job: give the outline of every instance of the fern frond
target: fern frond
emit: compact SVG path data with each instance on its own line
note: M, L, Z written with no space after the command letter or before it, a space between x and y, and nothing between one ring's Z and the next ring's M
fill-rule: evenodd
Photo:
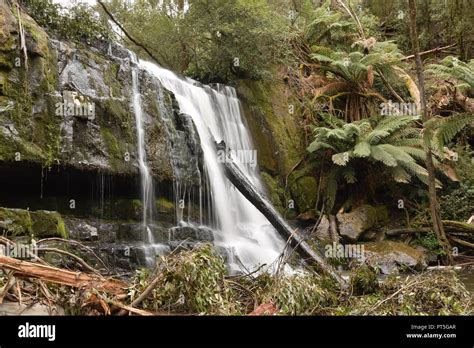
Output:
M443 118L439 123L436 128L435 134L434 138L435 144L438 148L442 148L448 144L463 128L474 121L474 115L470 114L456 114L451 116Z
M389 153L382 148L381 145L375 145L377 146L372 146L371 151L371 156L374 160L379 161L383 163L387 166L389 167L393 167L397 166L397 162L395 158Z
M354 167L347 167L343 169L341 174L343 176L347 183L352 184L357 182L357 179Z
M363 142L360 142L355 145L353 153L355 157L366 157L370 156L371 151L371 147L369 143L365 141L361 141Z
M347 151L342 153L334 154L332 157L332 161L337 165L342 166L346 166L346 165L349 161L352 154L352 151Z
M403 168L399 166L391 168L391 172L392 176L395 181L401 183L409 183L411 180L412 176Z

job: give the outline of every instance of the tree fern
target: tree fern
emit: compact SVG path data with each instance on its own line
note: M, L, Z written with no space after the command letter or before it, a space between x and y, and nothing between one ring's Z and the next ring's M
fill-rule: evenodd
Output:
M432 64L428 65L425 71L431 74L435 77L439 79L446 80L454 80L458 82L457 87L461 89L474 88L474 59L469 61L468 63L462 61L456 58L457 57L448 56L441 61L440 64Z
M337 192L342 185L351 185L362 180L361 175L367 170L360 171L364 166L369 171L380 172L380 178L385 174L380 168L385 168L385 173L392 177L396 183L410 183L414 177L424 183L428 182L427 171L422 165L426 155L426 150L423 144L420 132L414 125L418 118L409 116L397 117L386 116L381 118L371 118L349 123L340 122L336 125L332 124L327 127L316 127L314 131L315 141L308 147L308 151L314 155L331 153L330 159L331 165L325 182L324 193L327 198L328 208L332 208L337 196Z

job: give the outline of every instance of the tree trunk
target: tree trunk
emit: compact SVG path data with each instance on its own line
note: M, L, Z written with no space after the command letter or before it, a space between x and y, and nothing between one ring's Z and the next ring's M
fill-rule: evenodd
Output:
M255 188L245 175L233 162L226 161L223 164L225 171L227 177L236 188L266 217L280 235L286 240L290 239L290 244L305 260L318 266L323 271L337 281L342 287L346 287L346 283L331 265L327 263L321 255L305 242L303 237L297 231L290 227L269 202L267 198ZM217 145L217 149L225 149L225 144L223 141Z
M429 200L430 210L433 227L439 242L445 252L444 259L445 263L450 264L452 263L452 256L451 247L445 233L442 221L440 216L436 190L435 171L431 149L428 143L425 162L428 173L429 185ZM410 31L414 56L416 64L416 68L420 93L420 98L423 122L426 123L430 117L426 105L426 98L424 88L423 66L419 52L419 46L416 22L416 5L415 0L408 0L410 17ZM425 137L428 130L425 128Z

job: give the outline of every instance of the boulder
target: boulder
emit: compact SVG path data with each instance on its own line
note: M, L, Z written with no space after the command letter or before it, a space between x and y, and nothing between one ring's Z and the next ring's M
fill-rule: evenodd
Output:
M212 243L214 240L214 235L212 230L208 228L202 226L198 227L189 225L190 226L180 226L171 228L169 232L169 239L168 244L171 250L179 249L188 250L193 249L197 244L204 243Z
M364 260L370 265L379 269L382 274L387 274L398 273L400 269L407 268L413 269L420 271L427 267L427 262L425 254L421 251L399 242L389 241L381 241L379 242L371 242L364 244Z
M32 231L33 224L29 210L17 209L0 208L0 232L9 235L21 235L30 234Z
M373 207L369 205L363 205L348 213L341 213L337 214L337 218L339 226L339 232L341 236L350 241L357 241L363 233L371 228L376 224L377 220L377 210Z
M83 240L90 240L97 239L98 237L98 232L97 228L88 224L84 222L82 222L77 226L77 230L75 231L79 234L79 238Z
M68 238L68 232L66 228L63 220L61 216L58 212L41 210L30 212L30 213L33 224L32 229L34 236L41 238L50 237L55 237Z
M329 220L326 215L324 215L321 220L315 231L314 235L318 240L325 241L331 241L330 223Z
M117 239L122 241L135 242L146 242L148 238L148 231L144 227L142 223L123 223L119 225L117 232ZM168 241L168 234L169 226L164 225L160 224L149 224L147 227L151 232L156 243L163 243Z
M42 210L32 211L21 209L0 208L0 231L12 236L21 236L33 234L36 238L55 237L68 238L68 231L61 216L58 212Z
M170 241L180 241L185 240L197 242L213 242L214 238L213 231L210 229L205 227L187 226L181 227L174 227L170 229L169 238Z

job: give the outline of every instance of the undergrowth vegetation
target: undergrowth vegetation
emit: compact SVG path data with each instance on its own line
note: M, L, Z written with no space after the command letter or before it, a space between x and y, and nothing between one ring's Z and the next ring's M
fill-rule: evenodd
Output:
M138 271L129 290L130 301L134 299L158 276L159 281L149 297L145 301L142 306L153 311L195 314L214 314L237 315L249 314L265 305L273 310L259 314L298 315L330 315L423 314L440 315L471 314L473 309L470 295L455 273L450 271L443 272L435 271L405 277L391 277L380 282L374 269L366 265L353 269L350 275L350 290L341 291L333 281L325 277L304 271L297 271L293 274L282 273L273 275L264 272L259 274L231 276L226 275L224 260L210 245L203 245L195 249L160 258L154 272Z

